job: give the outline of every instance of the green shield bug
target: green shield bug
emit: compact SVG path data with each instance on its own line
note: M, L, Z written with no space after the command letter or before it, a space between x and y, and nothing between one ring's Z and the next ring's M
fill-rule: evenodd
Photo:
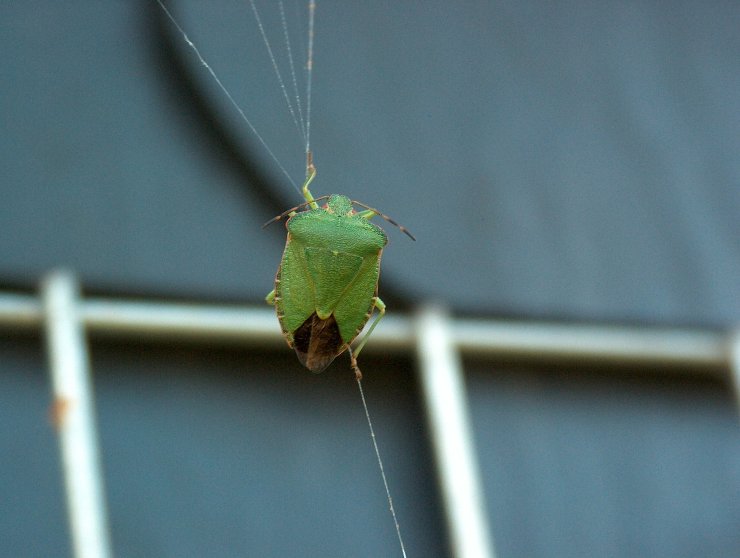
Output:
M341 352L349 351L352 367L359 380L361 375L356 359L372 332L385 313L386 306L377 295L381 253L387 242L385 231L369 221L372 217L379 216L397 227L414 241L415 239L408 230L377 210L341 195L336 194L314 198L308 187L316 174L315 168L309 163L307 178L302 187L305 202L268 221L266 226L287 216L286 228L288 232L283 256L275 278L275 287L266 297L267 302L275 306L283 334L289 346L294 349L301 363L314 373L322 372ZM361 332L377 308L377 315L370 327L353 349L351 345ZM353 205L363 207L363 211L355 211ZM323 206L318 205L320 200L327 200Z

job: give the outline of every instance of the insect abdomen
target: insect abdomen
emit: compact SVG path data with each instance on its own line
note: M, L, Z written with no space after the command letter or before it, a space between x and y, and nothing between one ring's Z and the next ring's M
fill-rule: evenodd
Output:
M333 361L336 356L342 352L344 343L340 335L336 320L332 314L324 321L314 313L294 332L293 337L294 348L300 362L307 368L315 373L321 372Z

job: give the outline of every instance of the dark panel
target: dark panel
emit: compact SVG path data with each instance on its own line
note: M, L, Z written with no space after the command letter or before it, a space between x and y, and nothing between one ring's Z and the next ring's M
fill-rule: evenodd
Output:
M313 149L319 171L315 192L341 191L387 211L417 234L417 244L394 232L384 260L383 288L389 299L442 298L464 311L609 320L733 324L740 318L739 139L740 34L736 32L740 3L677 2L670 5L573 2L553 6L518 2L357 4L327 0L318 3L314 87ZM302 200L213 85L211 79L153 2L95 3L78 1L36 9L27 3L7 2L0 7L0 39L5 61L0 87L2 195L0 218L0 280L31 284L49 267L62 263L78 269L88 286L201 297L259 300L269 288L283 241L280 225L265 233L258 227L279 209L267 202L256 167L273 180L269 190L289 206ZM195 2L168 3L296 182L302 174L302 144L282 100L248 5ZM276 51L282 35L273 3L260 6ZM301 34L294 30L296 57L302 57Z
M0 555L7 557L24 556L53 556L62 558L70 556L67 520L62 476L56 439L50 419L51 390L41 343L36 339L4 336L0 337L0 492L2 504L0 508Z
M524 369L493 372L474 365L468 379L478 448L483 467L488 505L500 558L523 556L538 557L645 556L657 557L732 556L740 555L740 500L740 433L730 391L726 385L707 380L663 376L614 376L564 370L529 371Z
M270 556L393 556L400 552L353 372L343 359L319 376L304 370L287 349L283 354L99 344L94 348L95 391L115 555L135 557ZM1 556L69 556L69 540L57 444L49 418L50 390L37 342L0 340L3 368L0 378L0 491L4 500L0 517ZM365 392L408 552L423 556L446 556L446 550L432 465L415 387L407 363L364 358Z
M115 545L122 556L394 556L400 552L353 372L342 358L320 376L300 367L291 351L276 354L178 348L164 349L96 344L94 354L102 440ZM365 390L398 515L409 552L421 556L445 556L445 551L430 455L408 363L367 359L363 362Z

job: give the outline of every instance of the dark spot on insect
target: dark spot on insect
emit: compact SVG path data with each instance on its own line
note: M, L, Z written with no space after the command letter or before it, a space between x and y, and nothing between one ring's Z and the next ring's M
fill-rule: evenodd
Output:
M342 339L335 319L333 315L323 321L315 312L293 333L293 342L295 350L300 362L311 371L317 373L323 371L334 359L340 353L344 343Z

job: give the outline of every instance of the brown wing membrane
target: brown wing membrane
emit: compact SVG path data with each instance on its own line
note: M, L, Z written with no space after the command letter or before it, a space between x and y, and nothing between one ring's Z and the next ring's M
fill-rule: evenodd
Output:
M333 315L325 320L320 319L314 312L293 334L293 344L298 358L303 365L314 373L322 372L345 348L335 319Z

